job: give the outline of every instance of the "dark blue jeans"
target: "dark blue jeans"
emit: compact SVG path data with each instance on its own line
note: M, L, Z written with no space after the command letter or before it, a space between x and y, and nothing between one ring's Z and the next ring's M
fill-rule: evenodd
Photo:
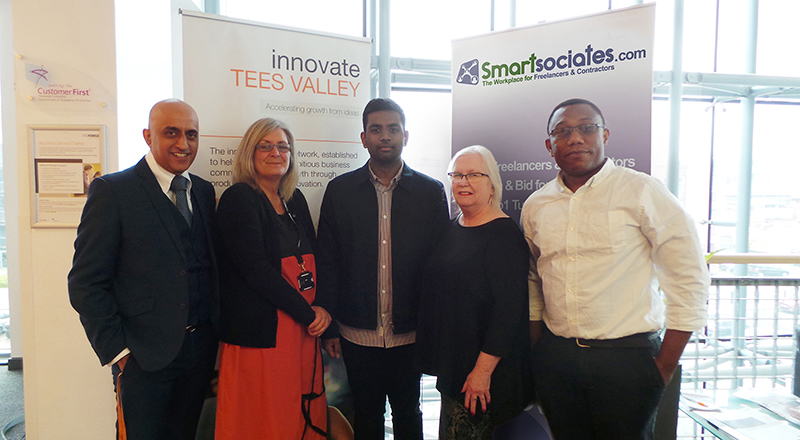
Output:
M653 440L656 410L664 391L663 380L653 358L658 355L659 345L657 340L648 348L587 348L578 346L575 339L560 338L545 330L543 337L533 348L533 369L537 394L555 440Z
M387 349L356 345L342 338L341 343L342 355L347 371L348 381L354 397L354 431L356 440L384 440L384 421L385 403L388 396L392 414L394 438L398 440L422 440L422 414L419 407L421 373L414 370L413 365L415 353L414 344Z

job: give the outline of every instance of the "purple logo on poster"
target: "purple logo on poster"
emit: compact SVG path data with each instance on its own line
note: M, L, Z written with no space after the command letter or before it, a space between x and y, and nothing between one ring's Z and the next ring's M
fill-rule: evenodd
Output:
M475 60L468 61L462 64L458 76L457 74L456 82L462 84L477 85L479 81L479 76L478 59L473 59Z
M38 86L47 87L49 86L49 80L48 75L50 72L43 67L45 66L37 66L29 64L26 64L26 79Z

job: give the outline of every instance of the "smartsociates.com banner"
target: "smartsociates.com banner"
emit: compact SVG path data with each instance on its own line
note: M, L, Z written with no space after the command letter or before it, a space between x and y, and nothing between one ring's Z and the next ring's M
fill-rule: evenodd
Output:
M603 112L610 137L604 153L618 165L630 167L646 173L650 173L650 155L652 80L652 57L655 5L650 4L612 11L575 19L543 24L454 41L453 46L453 153L469 145L484 145L492 151L499 164L503 183L503 209L518 221L522 205L529 195L556 176L559 168L546 150L547 120L556 104L571 98L582 98L594 102Z
M295 138L296 160L300 176L298 185L308 200L312 215L316 222L325 187L331 179L361 166L369 158L360 141L362 111L369 99L370 39L335 35L233 19L207 14L184 11L182 16L184 98L198 113L201 134L199 152L190 171L208 180L215 186L218 198L231 184L233 156L246 129L258 119L268 117L278 119L287 124Z
M508 64L492 64L489 60L480 65L482 85L488 86L528 81L604 72L614 70L614 62L647 58L647 49L641 49L623 52L618 56L614 56L614 49L596 50L590 43L583 51L575 53L570 49L566 54L556 57L538 58L534 52L525 60ZM477 84L477 73L475 70L479 61L475 59L461 65L461 73L456 82L463 83Z

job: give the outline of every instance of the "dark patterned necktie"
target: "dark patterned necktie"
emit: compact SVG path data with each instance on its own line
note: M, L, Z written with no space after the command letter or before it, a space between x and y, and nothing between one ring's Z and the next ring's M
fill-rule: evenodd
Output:
M170 190L174 192L175 196L175 204L178 210L187 222L189 226L191 226L192 220L192 214L188 206L187 191L188 179L177 174L173 179L170 186Z

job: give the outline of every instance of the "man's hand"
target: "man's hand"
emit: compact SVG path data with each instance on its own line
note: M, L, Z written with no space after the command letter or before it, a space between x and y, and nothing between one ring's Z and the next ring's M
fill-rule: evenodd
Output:
M330 357L339 359L341 354L340 338L334 338L322 340L321 344L323 349L327 352Z
M656 357L654 360L658 368L664 382L665 386L670 383L674 374L677 364L673 365L667 365L660 357Z
M680 359L682 353L688 341L691 336L692 332L681 331L677 330L667 329L664 335L660 353L654 360L664 380L665 386L669 384Z

